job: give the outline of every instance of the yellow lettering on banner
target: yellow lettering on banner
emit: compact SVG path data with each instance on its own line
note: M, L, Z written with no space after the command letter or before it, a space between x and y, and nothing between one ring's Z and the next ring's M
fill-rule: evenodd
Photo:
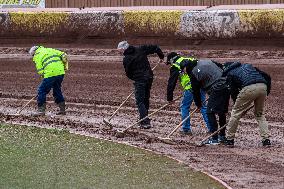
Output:
M40 5L38 4L42 1L40 0L24 0L23 3L23 4L34 5Z
M19 4L20 2L20 0L0 0L0 4Z

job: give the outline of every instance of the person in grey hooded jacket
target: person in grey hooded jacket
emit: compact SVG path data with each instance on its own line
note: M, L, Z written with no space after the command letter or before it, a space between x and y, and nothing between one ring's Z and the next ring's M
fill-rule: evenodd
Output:
M209 131L212 133L218 129L218 125L216 115L218 115L219 119L219 126L221 127L226 124L226 114L228 111L229 100L230 96L227 84L226 83L226 78L222 76L223 72L222 68L223 65L208 59L199 59L195 64L191 64L190 73L192 79L192 83L193 91L199 91L200 88L203 88L209 95L207 107L207 116L209 121L210 129ZM219 144L219 142L226 142L225 132L225 128L219 132L219 137L217 133L205 143L209 145ZM195 95L197 99L195 100L200 102L202 100L196 95Z

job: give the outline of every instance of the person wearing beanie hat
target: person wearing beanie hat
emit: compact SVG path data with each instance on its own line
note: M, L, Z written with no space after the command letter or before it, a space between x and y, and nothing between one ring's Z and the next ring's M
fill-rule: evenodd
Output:
M197 59L190 57L184 57L179 54L175 52L170 52L167 56L166 64L171 66L170 69L170 76L168 80L167 91L167 101L170 102L173 100L173 93L178 79L183 89L183 96L180 107L182 120L186 119L190 114L190 107L193 101L195 101L195 103L200 110L202 114L204 120L209 131L210 128L206 112L207 107L206 106L206 96L205 91L201 89L197 92L193 92L191 83L191 79L187 73L190 67L192 67L197 64ZM183 124L179 134L186 135L192 135L191 129L190 118L188 118ZM201 97L202 103L198 103L195 99L196 99L196 95Z
M129 46L128 42L126 41L122 41L118 44L117 49L121 49L126 50Z
M42 46L34 46L29 50L29 54L33 57L33 61L37 70L38 74L43 78L38 88L38 92L37 99L38 109L34 116L41 116L45 115L46 105L46 96L53 88L53 95L55 103L59 106L59 112L57 112L57 115L65 115L65 99L62 93L61 88L62 83L64 78L65 72L68 68L68 62L66 53L52 48L46 48Z
M40 47L38 46L34 46L30 48L29 53L32 57L35 53L35 51Z
M123 59L123 64L125 71L127 77L134 82L135 94L136 104L138 108L139 118L142 119L148 116L149 108L150 91L152 86L153 78L154 76L147 56L151 54L156 54L160 57L160 62L163 62L164 56L162 51L159 46L155 45L147 45L135 46L129 45L127 41L122 41L118 43L117 49L122 52L124 56ZM151 128L150 119L148 118L141 122L139 126L143 129L147 129Z

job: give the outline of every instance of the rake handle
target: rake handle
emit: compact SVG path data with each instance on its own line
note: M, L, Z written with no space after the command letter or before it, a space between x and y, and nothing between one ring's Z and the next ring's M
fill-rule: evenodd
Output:
M120 109L127 101L133 94L135 91L132 91L127 97L120 105L111 116L108 120L109 121L115 116L118 111L119 109L120 111ZM155 69L158 65L160 63L157 63L152 69L152 71L155 70Z
M163 109L171 104L172 103L168 103L164 105L158 109L147 116L141 119L133 124L129 126L125 129L121 132L124 132L128 130L134 126L138 124L151 116ZM180 96L178 97L171 102L174 102L181 98L183 96Z
M20 110L18 113L19 115L21 113L24 108L32 102L32 100L33 100L38 96L35 96L27 102Z
M220 131L225 128L228 124L227 122L225 125L221 127L217 130L208 136L203 139L200 143L200 145L201 145L210 138L215 135ZM250 106L244 113L245 113L250 110L250 109L254 107L254 105Z
M200 142L202 144L210 138L215 135L220 131L225 128L228 124L229 123L226 124L218 129L217 130L206 137Z
M120 105L111 116L108 120L110 121L118 111L126 102L132 95L134 92L133 90L127 97Z
M167 138L169 138L182 124L190 118L190 116L198 110L198 108L196 108L189 114L191 115L189 115L183 120L182 121L179 125L177 125L171 133L167 135ZM206 100L201 103L204 103L208 101L208 100L207 98Z
M190 118L190 116L198 110L198 108L196 108L189 114L191 115L189 115L183 120L182 121L182 122L175 127L172 131L172 132L168 134L167 138L169 138L180 126Z

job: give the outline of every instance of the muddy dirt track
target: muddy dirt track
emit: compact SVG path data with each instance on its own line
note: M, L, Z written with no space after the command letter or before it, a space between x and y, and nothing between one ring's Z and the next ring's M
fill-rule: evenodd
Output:
M193 167L208 172L224 181L234 188L284 189L284 122L283 113L284 103L283 99L284 91L284 52L282 48L276 49L264 48L258 49L247 49L240 47L233 50L221 49L213 49L186 51L180 51L185 54L192 54L199 58L204 57L210 58L223 63L228 60L239 60L243 62L249 62L271 74L272 78L272 94L267 98L266 115L271 132L272 148L262 148L257 125L251 110L241 121L236 140L236 145L233 149L222 146L215 146L197 147L193 144L206 136L206 131L199 113L195 113L191 120L194 136L181 137L177 132L173 136L176 145L163 144L157 137L164 137L180 122L179 101L152 117L153 128L149 130L141 130L136 127L130 130L124 138L115 138L115 129L124 128L135 122L138 118L133 96L111 121L116 127L109 131L102 121L104 117L109 117L133 89L132 83L126 78L121 61L122 57L115 50L107 49L77 48L64 48L70 55L70 70L66 76L63 88L68 108L67 116L59 117L54 114L56 108L52 100L52 95L48 96L47 116L39 118L34 118L29 115L35 110L35 102L22 111L21 116L12 116L30 99L35 95L40 79L35 73L35 69L29 58L25 53L26 47L0 47L0 122L14 123L71 129L92 134L98 137L118 141L123 141L144 148L150 149L162 154L168 155L180 160ZM170 69L165 65L159 65L155 71L155 76L151 96L151 111L155 110L166 103L166 85ZM157 59L152 56L151 61L153 67ZM181 95L180 89L176 89L175 96Z

